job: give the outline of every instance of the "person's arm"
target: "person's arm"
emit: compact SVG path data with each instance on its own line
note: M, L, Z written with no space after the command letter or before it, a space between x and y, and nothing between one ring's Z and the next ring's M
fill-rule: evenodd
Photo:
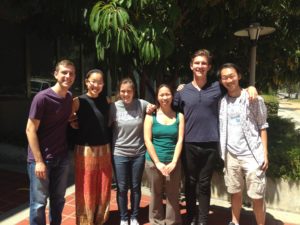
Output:
M249 98L247 98L251 101L256 100L258 98L258 94L257 89L253 86L248 86L250 87L246 88L247 94L248 92ZM221 92L222 94L220 95L224 96L227 92L227 89L223 86L221 81L219 78L220 89L221 87Z
M26 128L26 133L29 145L33 154L36 163L35 170L35 174L37 177L41 179L45 179L46 177L46 175L47 169L41 154L37 132L38 129L40 124L40 120L34 119L30 119L29 117Z
M179 118L178 135L177 142L175 148L174 154L173 157L172 162L167 165L166 168L166 172L167 172L169 176L170 174L174 169L176 166L179 159L180 155L182 151L183 142L184 132L184 117L182 113L179 113Z
M72 106L72 111L70 116L69 119L70 126L75 129L78 129L79 127L77 117L77 112L79 108L80 103L78 97L76 97L73 99Z
M165 168L165 164L161 162L160 161L156 153L156 151L152 142L152 126L153 120L152 116L147 114L144 121L144 139L145 145L150 156L153 162L157 168L162 174L166 176Z
M182 91L177 91L174 96L172 104L173 108L177 111L183 113L183 109L182 105L180 92Z
M267 109L264 103L264 101L262 97L258 96L257 101L254 101L250 102L251 110L253 113L254 111L254 117L256 121L257 125L259 129L259 134L261 138L263 147L264 161L264 162L261 166L262 171L266 171L268 168L269 163L268 159L267 132L266 128L269 126L267 122Z
M261 168L264 172L265 171L268 169L269 162L268 159L268 155L267 140L267 130L265 129L261 129L260 132L260 134L263 146L264 152L264 162Z

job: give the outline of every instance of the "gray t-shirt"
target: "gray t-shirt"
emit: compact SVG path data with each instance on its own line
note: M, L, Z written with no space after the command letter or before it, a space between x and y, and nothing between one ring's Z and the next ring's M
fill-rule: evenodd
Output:
M122 156L133 157L138 155L145 154L146 150L144 143L143 132L143 124L146 110L146 106L149 104L147 101L139 99L135 99L129 104L124 104L122 100L119 100L111 104L110 108L109 121L109 126L112 126L113 138L112 143L113 155Z
M250 155L251 153L250 149L249 148L244 134L242 128L241 121L241 117L240 119L241 114L240 109L241 109L240 102L241 98L239 97L235 98L231 97L228 96L228 136L227 147L228 151L235 155L240 156Z

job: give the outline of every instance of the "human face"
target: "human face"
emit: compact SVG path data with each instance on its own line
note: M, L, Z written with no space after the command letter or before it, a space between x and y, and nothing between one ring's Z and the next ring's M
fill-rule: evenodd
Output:
M126 104L130 104L132 102L134 94L134 91L131 84L127 83L123 83L125 84L121 84L119 94L122 101Z
M196 56L193 60L190 65L190 67L193 73L194 79L206 78L207 72L210 70L211 66L208 61L207 57L205 56Z
M62 89L67 90L71 87L75 80L75 70L74 66L68 65L59 65L57 70L54 72L54 76L57 81L57 82Z
M238 75L237 71L233 68L223 68L220 73L220 76L221 82L225 88L226 88L229 93L232 93L240 90L239 81L241 77Z
M104 83L103 79L102 74L98 73L92 73L85 81L85 82L87 89L87 94L92 97L96 97L101 93L103 89Z
M157 99L159 103L160 107L162 107L171 106L171 105L173 98L171 91L168 87L164 87L164 86L159 89Z

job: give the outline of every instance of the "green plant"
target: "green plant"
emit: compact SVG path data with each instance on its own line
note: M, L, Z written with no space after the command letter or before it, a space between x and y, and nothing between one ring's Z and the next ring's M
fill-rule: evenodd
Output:
M268 121L270 126L268 129L268 140L269 160L270 164L269 168L267 172L268 177L275 178L281 178L293 180L300 180L300 129L295 129L295 125L290 119L286 119L275 116L269 116Z
M276 115L278 114L279 104L277 97L273 95L262 95L262 97L263 97L267 108L268 114L269 115Z

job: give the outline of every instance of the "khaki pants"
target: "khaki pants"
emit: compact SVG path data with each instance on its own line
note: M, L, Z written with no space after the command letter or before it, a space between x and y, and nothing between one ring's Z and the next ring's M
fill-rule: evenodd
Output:
M181 165L180 160L177 164L176 168L172 172L169 177L164 177L158 169L157 169L152 161L146 161L145 169L151 189L151 195L149 209L149 220L151 225L177 225L181 224L181 217L179 203L180 188L181 174ZM166 212L164 212L163 202L163 198L164 192L166 197Z

